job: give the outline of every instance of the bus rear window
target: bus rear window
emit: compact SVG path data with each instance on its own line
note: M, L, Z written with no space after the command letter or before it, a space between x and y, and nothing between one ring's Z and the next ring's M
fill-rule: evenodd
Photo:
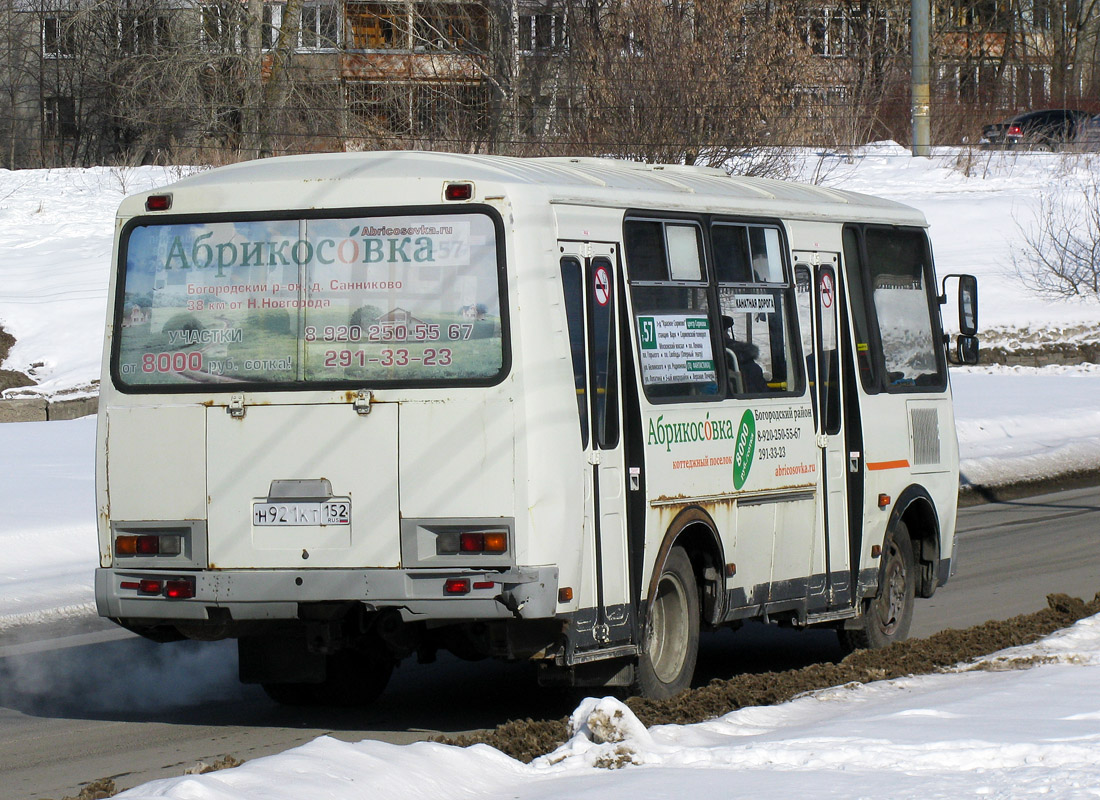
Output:
M502 277L495 224L485 213L361 217L180 222L132 226L122 242L123 273L117 300L113 371L120 388L218 389L249 385L260 387L352 384L358 386L495 382L505 367L501 298Z

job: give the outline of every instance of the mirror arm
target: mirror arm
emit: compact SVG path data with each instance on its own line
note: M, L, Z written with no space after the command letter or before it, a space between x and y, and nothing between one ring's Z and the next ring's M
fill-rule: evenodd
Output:
M949 278L960 278L967 277L967 275L959 273L951 273L941 277L941 293L939 294L937 299L940 305L943 305L947 303L947 298L946 283Z

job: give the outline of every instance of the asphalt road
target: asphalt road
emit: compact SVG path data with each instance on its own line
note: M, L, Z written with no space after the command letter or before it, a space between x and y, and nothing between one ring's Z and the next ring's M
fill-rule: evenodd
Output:
M326 734L350 741L371 738L397 743L491 726L515 717L564 716L575 706L576 694L537 689L531 668L490 662L467 663L443 657L434 665L402 664L381 700L368 710L350 711L285 709L270 702L258 688L238 685L233 642L155 644L129 636L105 622L83 620L22 631L19 639L7 634L0 644L0 800L35 800L76 795L82 783L109 776L123 789L157 778L171 777L227 754L246 760L278 752ZM1088 488L963 509L960 513L958 574L930 600L918 601L912 635L917 636L1039 610L1049 593L1060 592L1090 599L1100 588L1100 489ZM827 631L789 631L753 623L740 630L704 636L697 682L743 670L785 669L841 656L834 634Z

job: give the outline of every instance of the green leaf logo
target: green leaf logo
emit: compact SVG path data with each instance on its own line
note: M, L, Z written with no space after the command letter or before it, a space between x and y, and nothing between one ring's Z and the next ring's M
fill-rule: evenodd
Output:
M746 483L755 454L755 441L756 437L754 416L752 410L750 409L745 411L740 423L735 443L735 449L733 463L733 477L735 489L740 490Z

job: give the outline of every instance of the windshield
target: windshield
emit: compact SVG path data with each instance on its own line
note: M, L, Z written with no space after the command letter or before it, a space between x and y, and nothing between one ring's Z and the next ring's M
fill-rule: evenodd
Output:
M124 272L118 297L114 374L120 387L213 388L217 385L292 386L307 384L401 385L452 382L484 383L496 381L504 366L497 232L491 217L480 213L140 224L129 229L121 245Z

